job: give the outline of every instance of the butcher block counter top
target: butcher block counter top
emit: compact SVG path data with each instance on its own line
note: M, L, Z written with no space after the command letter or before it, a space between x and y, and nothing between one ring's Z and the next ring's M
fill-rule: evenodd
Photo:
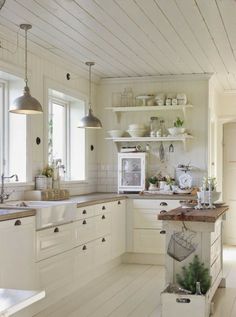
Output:
M0 221L4 221L14 219L26 217L35 216L36 212L36 210L35 209L19 207L13 207L0 206Z
M214 209L205 209L197 210L193 208L187 208L185 209L180 207L172 210L168 212L159 214L158 216L158 220L177 221L182 221L203 222L208 222L212 223L216 222L216 220L228 210L228 206L220 206L222 207L217 207Z

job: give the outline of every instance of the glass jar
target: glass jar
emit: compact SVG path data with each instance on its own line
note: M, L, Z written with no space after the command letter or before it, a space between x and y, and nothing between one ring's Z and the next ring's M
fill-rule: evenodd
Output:
M164 120L160 120L160 136L162 137L166 137L168 134L168 132L165 126L165 121Z
M151 117L150 120L150 135L151 137L155 137L157 132L159 128L159 121L158 117Z

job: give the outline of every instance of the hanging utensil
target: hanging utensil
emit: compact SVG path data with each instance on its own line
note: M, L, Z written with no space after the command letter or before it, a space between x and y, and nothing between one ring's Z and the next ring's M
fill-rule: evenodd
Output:
M174 148L173 144L170 144L169 147L169 152L172 153L174 152Z
M161 142L159 149L159 158L161 162L164 162L165 160L165 152L163 144L163 142Z

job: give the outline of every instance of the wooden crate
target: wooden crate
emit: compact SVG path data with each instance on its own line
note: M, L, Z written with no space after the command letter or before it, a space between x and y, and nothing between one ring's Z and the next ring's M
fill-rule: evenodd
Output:
M209 317L210 313L210 305L209 294L203 295L197 295L181 294L169 293L165 289L161 294L161 305L162 317L174 317L178 316L185 317Z

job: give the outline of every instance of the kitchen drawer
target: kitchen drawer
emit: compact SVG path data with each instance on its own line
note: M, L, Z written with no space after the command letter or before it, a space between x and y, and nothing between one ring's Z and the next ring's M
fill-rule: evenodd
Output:
M210 274L212 279L211 283L213 284L218 275L222 269L222 262L220 254L216 259L214 263L212 265L210 269Z
M35 217L33 216L29 217L26 217L15 219L5 221L1 221L0 224L0 230L4 229L8 229L13 228L16 230L21 230L23 226L24 228L25 226L29 227L29 226L34 228L35 231Z
M106 236L100 238L94 241L94 261L95 265L101 264L111 259L111 237L110 235L106 235Z
M74 266L74 252L71 250L66 252L50 258L41 261L36 264L38 284L38 289L45 289L47 293L64 287L69 284L73 282Z
M160 234L161 230L141 229L134 229L133 232L133 252L142 253L165 254L165 234Z
M96 238L96 232L95 219L98 217L92 217L90 218L86 218L82 220L77 221L73 223L74 230L75 236L75 244L76 246L81 245L92 240Z
M135 209L133 210L134 222L134 228L155 229L155 228L160 229L162 228L162 221L158 220L157 217L160 212L152 209Z
M36 260L39 261L55 255L70 249L74 246L74 227L72 223L68 224L67 224L56 227L51 228L42 230L36 232Z
M94 261L94 256L95 242L93 241L88 243L87 243L75 248L74 250L75 262L74 266L75 264L74 270L76 278L77 277L81 276L86 271L87 271L92 268Z
M82 219L94 216L94 210L93 206L84 206L86 207L81 207L77 208L75 216L76 221L77 220Z
M97 204L92 207L94 207L94 211L95 215L99 215L102 214L106 212L110 212L114 207L117 203L118 202L108 202L101 204Z
M111 213L109 212L105 212L100 215L95 217L95 232L96 238L106 235L111 233Z
M167 210L167 211L175 208L179 207L179 200L170 200L162 199L158 200L154 199L150 200L144 199L134 199L133 202L133 207L136 209L144 209Z
M214 262L217 257L221 255L221 249L222 251L221 242L222 244L221 238L221 234L215 241L212 245L211 248L211 265Z

